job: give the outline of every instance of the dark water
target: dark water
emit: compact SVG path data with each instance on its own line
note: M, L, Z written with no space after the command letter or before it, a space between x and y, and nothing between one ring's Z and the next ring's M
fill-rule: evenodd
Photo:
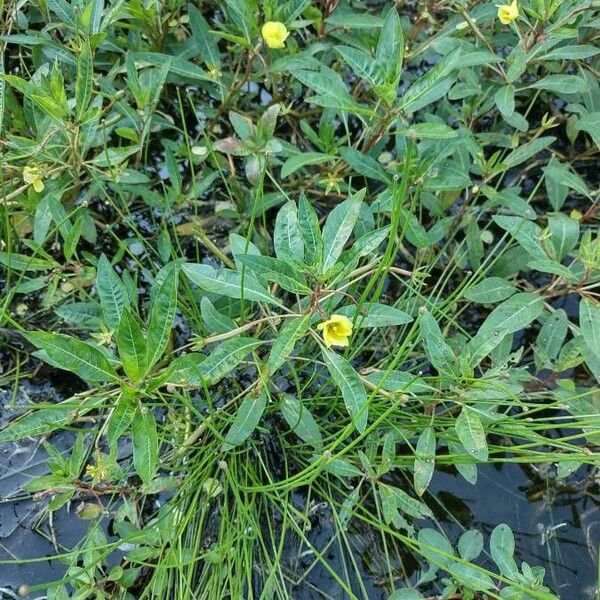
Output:
M489 534L498 523L507 523L514 530L517 546L516 559L546 568L546 583L563 600L596 600L597 553L600 542L600 521L598 510L600 491L596 470L584 466L564 480L557 480L552 467L501 463L480 466L477 485L470 485L451 469L435 472L428 502L449 539L454 542L465 529L476 528L483 532L488 549ZM80 520L75 514L75 506L63 507L49 519L45 499L36 500L21 491L24 484L32 478L45 473L47 454L37 439L0 445L0 561L46 557L43 561L14 565L0 564L0 587L15 591L22 585L35 585L60 579L66 566L52 556L68 551L84 538L89 522ZM291 543L283 560L296 584L291 587L292 598L303 600L329 598L342 600L351 598L321 564L314 564L314 555ZM390 592L380 584L388 582L385 555L380 551L381 535L350 524L349 537L368 599L385 600ZM332 523L330 508L323 504L315 509L309 539L326 557L337 573L343 578L348 560L347 548L341 549ZM25 402L57 399L61 394L50 384L35 386L23 380L16 395L7 389L0 390L1 421L4 425ZM396 587L402 587L415 582L418 577L418 563L400 548L398 554L391 554ZM74 440L73 432L60 432L50 440L59 450L68 451ZM351 588L356 597L363 598L360 585L355 581ZM493 564L484 556L480 564L494 570ZM350 565L347 570L350 579L358 577ZM407 488L406 482L397 480L396 485ZM299 493L296 499L300 505L305 500ZM439 593L436 588L424 592ZM4 598L0 588L0 600Z
M476 485L470 485L452 471L435 473L430 489L430 504L446 535L454 543L465 529L478 529L485 535L484 553L477 562L495 572L495 565L485 553L489 548L489 535L498 523L508 523L515 534L516 544L515 557L519 565L523 561L546 568L545 584L563 600L597 600L597 553L600 542L599 487L591 479L593 472L592 468L582 467L562 484L553 481L551 474L536 473L515 463L478 466L479 476ZM378 560L376 547L381 545L378 533L358 530L351 535L357 561L361 568L360 578L370 600L386 600L390 592L380 585L388 582L384 556ZM352 597L339 586L323 566L316 564L310 573L292 592L292 597L304 600L320 600L324 598L348 600ZM320 520L310 533L309 540L320 550L327 548L325 555L338 573L342 575L344 562L348 562L339 543L329 544L335 535L328 509L322 509ZM410 586L418 580L418 567L410 555L398 557L398 568L393 571L396 588ZM308 554L305 559L291 561L297 569L310 567L315 558ZM362 598L356 580L352 588L357 597ZM422 592L436 594L442 590L434 588Z

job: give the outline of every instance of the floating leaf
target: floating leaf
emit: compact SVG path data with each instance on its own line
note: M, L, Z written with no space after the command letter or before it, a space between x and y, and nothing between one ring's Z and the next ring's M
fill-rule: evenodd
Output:
M416 447L414 466L414 481L415 491L421 497L428 487L433 475L435 467L435 460L436 440L435 433L432 427L426 427L419 436Z
M476 412L472 409L464 406L455 423L455 430L458 437L463 446L470 455L479 460L484 461L488 460L488 449L485 432L480 419Z

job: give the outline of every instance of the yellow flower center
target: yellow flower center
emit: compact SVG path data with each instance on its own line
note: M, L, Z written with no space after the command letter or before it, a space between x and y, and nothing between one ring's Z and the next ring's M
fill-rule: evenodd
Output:
M270 48L285 48L285 41L289 35L289 32L283 23L276 21L269 21L264 24L261 31L262 36L266 44Z

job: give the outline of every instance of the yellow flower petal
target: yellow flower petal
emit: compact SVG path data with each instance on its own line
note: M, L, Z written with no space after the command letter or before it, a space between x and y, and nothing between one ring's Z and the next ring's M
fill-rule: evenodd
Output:
M352 322L345 315L334 314L328 320L317 325L317 329L323 331L323 341L328 348L332 346L347 347L349 344L349 338L352 332Z
M289 35L289 32L283 23L276 21L269 21L264 24L261 30L262 37L269 48L285 48L285 41Z
M511 23L519 17L519 11L517 1L513 0L510 5L505 4L503 5L497 5L498 11L498 17L502 24L507 25Z
M42 180L38 178L39 179L34 180L33 182L33 186L34 190L38 193L41 193L44 189L44 184Z

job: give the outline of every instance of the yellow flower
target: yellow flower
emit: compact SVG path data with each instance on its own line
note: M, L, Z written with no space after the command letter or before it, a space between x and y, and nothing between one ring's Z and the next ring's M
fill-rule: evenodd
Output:
M502 24L507 25L511 23L519 17L519 11L517 3L517 0L513 0L510 5L506 4L501 5L497 5L498 11L498 17Z
M42 173L39 167L31 166L25 166L22 174L23 180L26 184L33 185L34 190L38 193L42 192L44 189L44 184L42 178Z
M285 41L289 35L289 32L283 23L276 21L269 21L264 24L261 31L264 41L269 48L284 48L285 44Z
M349 345L349 337L352 333L352 322L344 315L333 314L330 319L321 323L316 328L323 331L323 339L325 344L329 349L332 345L336 346L345 347Z

